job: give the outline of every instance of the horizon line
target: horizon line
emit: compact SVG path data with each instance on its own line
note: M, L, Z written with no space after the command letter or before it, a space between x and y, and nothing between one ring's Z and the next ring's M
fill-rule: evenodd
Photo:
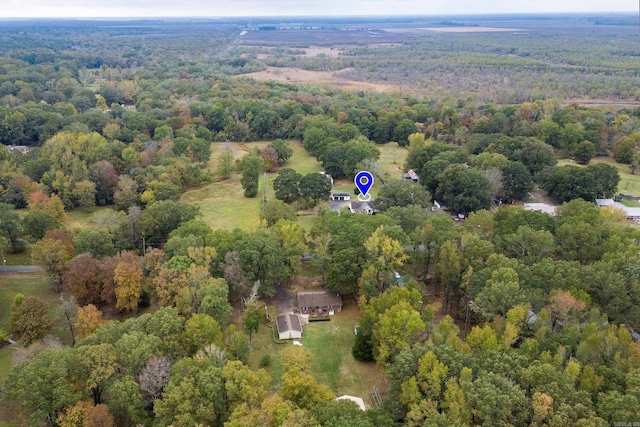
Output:
M69 19L140 19L144 20L157 19L218 19L241 18L251 19L260 18L367 18L393 17L395 18L404 17L450 17L455 16L466 17L471 16L475 17L490 16L520 16L527 15L531 16L550 15L578 15L599 14L604 15L627 14L637 15L637 10L621 10L601 11L596 10L592 11L551 11L521 12L472 12L460 13L410 14L405 13L397 14L390 14L386 13L376 14L351 14L329 15L314 14L310 15L288 15L284 14L262 15L212 15L208 16L196 15L126 15L118 16L96 15L58 16L0 16L0 20L27 20L31 19L44 20Z

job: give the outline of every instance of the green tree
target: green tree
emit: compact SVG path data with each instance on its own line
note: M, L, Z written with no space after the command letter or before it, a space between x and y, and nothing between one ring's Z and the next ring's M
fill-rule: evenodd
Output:
M88 253L93 257L100 260L106 256L112 256L116 254L111 235L107 231L93 228L85 228L73 237L73 244L77 254Z
M22 228L25 234L36 240L42 239L47 231L61 227L61 222L56 219L52 214L40 209L35 209L33 210L29 210L22 220Z
M499 315L504 316L508 310L517 305L526 302L526 296L520 287L519 278L517 272L510 268L502 267L495 270L491 275L491 279L487 280L486 285L471 303L471 308L476 312L480 314L487 319L491 319Z
M249 406L256 406L262 402L267 395L271 388L271 377L263 368L256 371L251 370L240 361L230 361L223 368L222 373L225 383L225 388L230 408L232 409L242 404Z
M467 213L483 209L489 209L491 205L491 196L489 180L480 172L472 168L467 168L463 165L450 165L438 177L438 187L436 191L436 197L441 200L451 209L457 212Z
M20 224L20 218L13 206L5 203L0 203L0 237L4 236L9 243L12 252L18 252L21 247L19 239L21 229Z
M140 389L140 385L130 376L122 376L114 379L109 386L108 391L109 396L108 405L110 412L114 414L117 425L136 425L145 424L148 418L145 410L145 406Z
M148 237L152 237L163 240L166 240L171 232L183 224L196 218L199 213L199 207L190 204L168 200L156 202L147 207L139 217L138 224L143 235Z
M599 184L600 188L596 195L596 198L612 198L617 191L620 180L620 175L616 167L603 163L588 165L587 169L594 175L595 179Z
M551 146L533 138L528 138L523 142L519 157L511 160L519 160L526 166L534 179L546 168L555 166L557 162L552 146Z
M243 159L243 172L241 182L245 197L254 197L257 195L259 187L259 178L263 168L263 163L262 159L256 156L250 155Z
M82 398L82 394L75 385L69 380L75 374L74 370L77 363L74 354L71 349L55 350L45 349L26 362L19 365L10 371L5 383L8 398L20 403L25 410L26 414L32 423L39 424L46 422L51 425L55 425L58 416L62 411Z
M253 338L252 337L253 333L257 333L259 329L260 323L264 315L263 312L263 308L258 301L252 301L246 306L245 311L243 322L245 332L249 335L249 339Z
M222 341L222 333L218 324L212 317L206 314L196 314L187 320L185 327L185 339L189 344L192 354L210 344L220 345Z
M614 156L615 160L619 163L631 163L636 149L640 143L640 132L636 132L630 135L621 137L617 142L614 148Z
M293 154L293 150L290 146L288 141L285 141L281 139L277 139L272 142L268 145L276 151L278 158L278 164L281 165L285 164L291 157Z
M227 325L232 312L232 308L229 302L229 287L226 280L219 278L213 278L209 280L197 290L197 298L199 305L196 312L206 314L210 316L224 329Z
M395 280L392 274L396 268L400 267L407 258L401 245L398 241L388 236L384 233L385 227L380 225L363 244L367 254L368 264L364 270L359 282L361 294L368 298L375 296L383 292L387 286L389 286L391 280Z
M230 150L226 149L221 152L218 158L217 173L221 178L226 179L230 177L234 169L234 162L233 164L234 159L233 154Z
M476 381L464 383L463 387L468 399L471 410L474 415L474 422L484 426L498 426L508 424L517 425L526 423L529 412L526 408L527 402L524 391L515 383L501 374L490 372L481 372Z
M94 183L88 180L84 180L74 184L73 189L71 193L75 201L75 205L79 207L87 208L95 206L95 200L96 188Z
M574 151L574 156L577 162L577 163L585 165L589 163L595 154L596 152L596 148L594 144L590 141L585 140L577 145Z
M592 200L600 193L601 187L594 175L589 169L575 166L567 165L556 169L548 178L542 186L550 196L558 198L564 201L568 201L579 198L586 200Z
M427 191L420 184L409 181L397 180L392 180L386 182L379 192L375 202L376 207L383 213L392 207L405 207L411 205L416 205L426 209L430 205L431 197Z
M76 354L81 367L81 372L80 376L84 382L87 390L92 396L95 405L102 403L102 396L106 383L118 371L118 359L115 348L112 344L100 344L96 345L82 346L76 349Z
M273 187L275 191L275 197L280 200L287 202L293 201L300 197L300 181L302 176L292 169L288 168L284 168L279 171L278 175L273 182Z
M324 175L317 173L311 173L304 176L300 179L300 193L302 198L313 200L315 204L319 201L328 200L330 195L332 186L329 178Z
M264 206L260 214L260 218L266 221L268 226L272 226L281 220L296 221L297 217L295 212L292 207L286 204L280 200L269 200Z
M379 364L383 365L391 361L403 350L412 345L419 334L424 331L425 325L419 313L406 301L400 301L385 311L380 316L373 330L374 352L376 360Z
M409 142L408 137L414 133L418 132L418 129L414 122L408 119L402 119L396 126L394 130L393 135L394 140L398 142L398 145L403 146L407 146Z
M502 189L501 196L508 201L523 200L527 198L529 194L534 188L534 184L529 170L520 162L510 162L506 167L502 169Z
M155 420L161 425L168 425L191 426L195 425L212 426L221 425L226 416L226 410L224 402L224 383L221 369L213 366L204 366L200 363L192 360L184 359L183 363L177 362L173 368L170 382L165 388L161 399L156 400L154 406Z

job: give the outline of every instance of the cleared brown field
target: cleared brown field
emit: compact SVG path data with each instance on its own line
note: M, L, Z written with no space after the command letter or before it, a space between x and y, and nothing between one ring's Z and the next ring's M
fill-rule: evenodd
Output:
M236 77L251 78L260 81L274 81L301 84L312 84L329 86L347 90L357 90L377 92L397 91L402 89L398 86L389 84L364 82L351 80L341 77L339 72L312 71L286 67L279 68L273 67L268 67L263 71L243 74Z

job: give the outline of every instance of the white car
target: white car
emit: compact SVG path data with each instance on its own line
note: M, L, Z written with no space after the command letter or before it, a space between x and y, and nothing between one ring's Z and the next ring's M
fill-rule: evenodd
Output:
M300 342L296 340L294 340L293 343L294 346L302 346L304 345Z

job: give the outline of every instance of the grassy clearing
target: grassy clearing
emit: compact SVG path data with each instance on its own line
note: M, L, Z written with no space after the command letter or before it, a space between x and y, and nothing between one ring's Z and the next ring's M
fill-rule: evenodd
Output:
M259 195L255 198L245 198L240 182L241 174L236 172L229 179L214 182L200 188L185 192L180 200L200 206L201 218L214 229L220 228L230 230L237 228L248 230L255 228L258 224L262 202L262 194L266 195L267 200L274 199L273 182L277 175L277 171L261 176ZM402 168L408 152L406 148L399 147L395 142L377 146L381 153L378 165L385 179L400 179L402 175ZM313 156L309 155L299 141L289 141L294 154L284 167L292 168L302 175L322 171L322 166ZM255 147L261 148L269 144L268 140L246 143L213 143L211 159L206 168L215 174L219 155L225 150L230 150L233 154L235 159L240 159ZM352 193L355 187L351 179L335 180L333 190ZM299 222L305 229L310 230L315 215L307 215L298 217ZM377 196L382 183L375 183L370 193L373 197Z
M31 259L29 247L24 252L16 254L9 254L5 252L6 264L8 266L12 266L31 265L33 264Z
M260 188L257 198L244 198L242 187L240 183L241 173L236 173L227 180L214 182L203 187L186 192L182 197L182 201L192 203L199 206L203 221L215 229L220 228L230 230L237 228L244 229L251 229L258 226L263 193L269 201L274 198L273 181L277 175L277 171L262 176L260 180ZM309 173L322 171L321 165L305 151L300 142L291 140L293 155L284 167L292 168L304 175ZM217 165L218 156L226 149L231 150L236 159L242 158L254 147L265 147L269 142L264 141L248 143L213 143L212 148L212 156L207 168L215 173ZM310 227L311 219L305 217L301 222L302 226Z
M384 179L401 179L403 174L403 166L406 160L408 153L408 149L404 147L400 147L397 143L394 142L381 145L376 146L381 152L379 160L377 161L378 165L384 173Z
M35 295L50 303L50 313L55 316L55 305L57 302L57 295L51 291L47 278L44 274L38 273L14 273L10 274L0 274L0 317L0 329L8 332L10 324L10 309L16 294L21 293L27 296ZM11 361L14 350L12 347L4 347L0 352L0 379L6 377L11 366ZM52 333L60 338L65 342L71 342L67 331L60 327L55 327ZM54 321L56 325L59 323Z
M373 407L369 397L369 392L372 387L381 385L382 377L378 368L374 363L363 363L355 360L351 354L351 349L355 339L353 330L360 318L360 314L356 304L345 306L343 311L333 316L329 322L315 322L303 326L304 335L301 341L313 354L310 372L320 383L328 385L337 396L347 394L358 396L364 399L367 407ZM260 359L266 353L271 354L271 364L265 368L272 377L277 389L280 385L280 379L284 370L280 352L288 345L276 344L271 339L271 329L261 325L260 333L253 338L252 343L253 350L251 356L250 365L254 368L260 367Z
M634 196L640 196L640 174L631 174L629 165L616 163L615 160L609 157L598 157L593 159L590 164L603 163L616 167L620 175L621 180L618 186L618 192ZM569 159L563 159L558 161L558 166L570 165L581 166Z
M114 208L110 206L99 206L101 207L81 208L77 208L66 212L65 224L68 229L73 230L78 230L84 228L96 227L95 217L94 214L106 210L114 210Z

